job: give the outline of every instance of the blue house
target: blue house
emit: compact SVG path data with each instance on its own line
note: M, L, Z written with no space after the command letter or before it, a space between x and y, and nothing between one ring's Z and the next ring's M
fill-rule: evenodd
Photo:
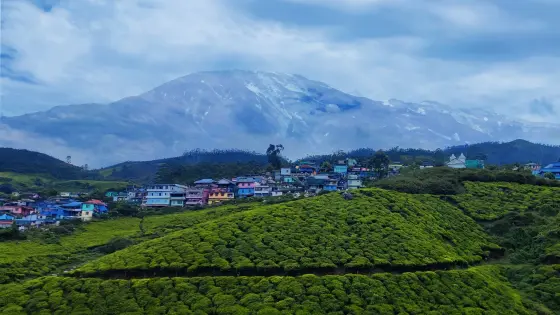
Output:
M543 176L547 173L551 173L554 174L557 180L560 180L560 162L556 162L548 165L535 172L538 173L535 175Z
M347 174L348 170L348 166L346 165L335 165L334 168L334 172L339 174L343 174L343 175Z

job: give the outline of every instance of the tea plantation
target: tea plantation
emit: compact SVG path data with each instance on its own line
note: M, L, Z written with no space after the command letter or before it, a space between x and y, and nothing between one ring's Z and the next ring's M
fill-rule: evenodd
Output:
M560 202L557 187L529 185L506 182L465 182L463 193L448 195L411 194L370 187L354 192L351 201L336 193L271 205L256 203L226 206L177 214L135 218L125 218L87 224L83 229L47 245L39 240L0 243L0 314L560 314ZM128 246L112 248L116 238L129 240Z

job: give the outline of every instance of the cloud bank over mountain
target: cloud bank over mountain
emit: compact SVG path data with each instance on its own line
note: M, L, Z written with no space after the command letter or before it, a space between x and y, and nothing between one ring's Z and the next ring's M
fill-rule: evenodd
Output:
M380 101L348 94L326 84L293 74L235 70L227 71L198 72L178 78L139 95L125 98L107 105L97 104L85 104L55 107L47 111L12 117L4 117L0 122L0 146L33 149L61 158L71 154L76 163L98 167L129 160L147 160L179 155L187 149L237 148L263 152L270 143L283 144L286 148L285 154L292 158L313 154L367 147L388 148L396 146L433 149L446 146L485 141L510 141L518 138L547 143L557 143L560 125L524 122L480 108L456 108L434 102L411 103L394 99Z
M396 98L418 103L424 100L435 100L457 107L482 107L536 121L559 121L560 94L556 86L560 79L560 22L557 18L560 7L559 1L535 0L530 1L476 0L467 2L452 0L354 0L326 1L304 0L166 0L124 0L120 1L98 0L69 1L23 0L2 2L2 40L1 111L8 116L40 111L62 104L98 103L107 104L131 95L136 95L185 74L204 70L249 69L295 73L326 82L338 88L376 100ZM546 100L552 110L535 110L534 100Z

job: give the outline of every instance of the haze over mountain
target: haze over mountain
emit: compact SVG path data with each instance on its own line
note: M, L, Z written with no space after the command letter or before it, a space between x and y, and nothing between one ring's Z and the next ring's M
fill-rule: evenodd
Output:
M387 148L395 146L433 148L462 144L466 142L508 141L520 138L541 143L556 143L560 132L560 125L518 121L485 109L462 109L433 102L410 103L394 99L383 101L350 95L320 82L297 75L236 70L194 73L171 81L140 95L128 97L109 104L87 104L58 106L46 111L11 117L4 117L0 123L0 146L39 150L60 158L71 155L76 163L100 166L128 160L145 160L178 155L190 148L234 148L264 151L269 143L283 143L288 156L296 156L362 147Z

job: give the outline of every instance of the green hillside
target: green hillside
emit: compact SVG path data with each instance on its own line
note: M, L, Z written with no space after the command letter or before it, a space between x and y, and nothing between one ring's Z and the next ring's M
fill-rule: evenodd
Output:
M48 155L41 153L32 151L7 148L0 148L0 172L5 172L27 174L42 174L52 178L63 179L82 179L93 176L81 168L64 162Z
M16 314L21 313L92 314L396 314L535 314L533 310L523 304L521 296L508 283L497 267L477 267L462 271L446 271L407 273L396 275L386 273L369 276L363 275L317 276L311 274L298 277L223 277L157 278L142 280L120 280L80 279L57 277L48 277L26 283L0 287L0 295L7 297L0 302L0 312Z
M434 197L409 195L376 189L367 189L354 194L354 199L350 201L344 199L340 194L332 193L309 200L302 200L258 208L212 221L128 248L88 264L77 270L80 274L114 273L120 270L134 272L168 269L179 272L186 270L196 275L200 271L216 270L242 272L309 270L323 271L344 268L364 270L371 268L396 268L401 267L418 268L434 265L447 266L477 262L489 255L488 249L499 247L490 242L482 228L458 209Z
M178 214L108 220L90 223L50 244L39 238L0 243L0 314L368 314L560 314L560 205L557 187L523 184L506 181L469 181L467 176L456 182L462 188L447 194L412 194L375 188L353 191L351 200L334 193L277 204L252 203L223 206ZM435 182L438 178L423 179Z

